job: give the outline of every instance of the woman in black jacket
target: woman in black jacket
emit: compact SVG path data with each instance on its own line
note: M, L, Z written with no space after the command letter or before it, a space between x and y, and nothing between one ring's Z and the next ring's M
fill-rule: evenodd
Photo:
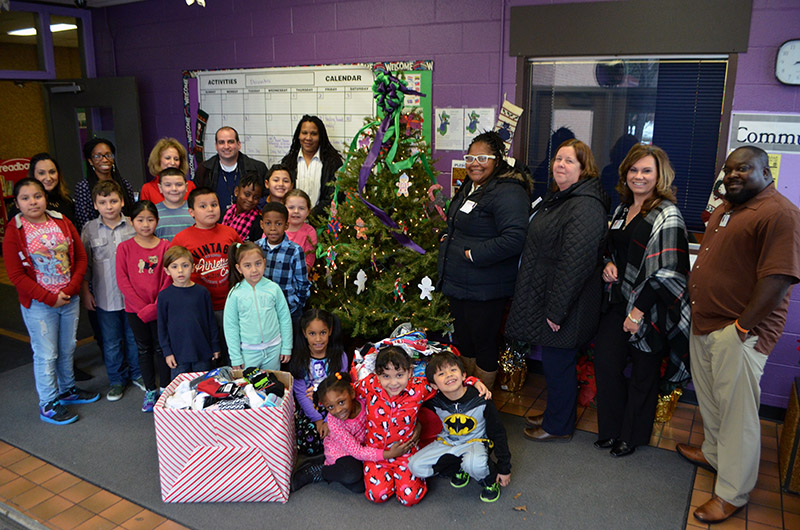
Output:
M321 216L324 212L324 208L330 205L334 191L335 172L343 165L342 157L330 142L325 126L318 116L303 115L296 128L290 149L287 155L282 159L281 163L288 167L294 188L301 189L307 193L311 199L313 205L309 216Z
M504 145L501 137L492 131L476 136L469 148L469 154L464 156L468 178L450 203L447 218L448 229L440 244L439 255L439 283L443 293L449 298L451 314L454 320L455 342L461 353L467 370L475 373L490 389L493 385L497 369L498 337L506 304L514 291L519 256L523 247L530 206L531 181L529 177L513 169L505 160L503 155Z
M592 338L597 328L600 312L602 288L601 276L603 263L601 259L607 227L606 219L610 200L603 190L591 150L582 141L571 139L561 144L552 162L553 189L535 208L529 227L520 265L514 297L506 326L506 335L529 344L539 344L542 348L542 361L548 392L545 414L527 417L529 428L525 428L525 436L535 441L570 440L575 427L577 396L576 359L577 349Z

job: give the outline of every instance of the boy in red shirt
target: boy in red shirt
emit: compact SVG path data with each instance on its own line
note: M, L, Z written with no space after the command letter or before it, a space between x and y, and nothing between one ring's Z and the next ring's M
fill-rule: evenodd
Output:
M221 334L223 333L223 310L229 289L228 274L229 276L228 251L231 244L243 242L238 233L232 228L218 223L220 216L220 207L216 192L206 187L200 187L191 192L187 200L189 211L195 221L194 225L179 232L172 240L172 246L184 246L193 256L194 266L190 280L209 289L216 320ZM223 336L220 341L222 351L219 362L221 366L228 364L227 353Z

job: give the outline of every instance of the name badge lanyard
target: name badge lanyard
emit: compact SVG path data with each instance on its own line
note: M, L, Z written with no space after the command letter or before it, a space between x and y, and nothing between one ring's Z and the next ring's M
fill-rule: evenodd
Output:
M233 173L234 185L232 189L225 172L221 167L220 172L223 179L226 185L226 189L228 190L230 198L229 204L235 204L235 199L234 190L239 180L239 169L237 164L237 169Z

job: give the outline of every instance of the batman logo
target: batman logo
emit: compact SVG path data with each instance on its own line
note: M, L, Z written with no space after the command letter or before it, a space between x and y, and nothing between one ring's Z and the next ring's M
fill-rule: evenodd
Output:
M477 427L474 418L470 416L458 413L454 413L447 417L443 422L444 426L446 427L449 434L458 436L467 434Z

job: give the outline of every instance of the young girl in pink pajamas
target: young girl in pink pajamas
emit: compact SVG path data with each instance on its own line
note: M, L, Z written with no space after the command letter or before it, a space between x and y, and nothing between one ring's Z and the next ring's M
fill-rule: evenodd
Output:
M415 442L411 440L393 445L389 450L365 446L366 430L366 402L362 399L357 399L349 375L341 372L336 372L325 379L319 386L315 394L316 400L328 411L327 420L329 433L323 441L325 456L324 466L311 460L300 466L293 476L292 492L310 483L324 480L330 482L339 482L352 492L365 493L363 462L382 460L398 457L408 452Z

